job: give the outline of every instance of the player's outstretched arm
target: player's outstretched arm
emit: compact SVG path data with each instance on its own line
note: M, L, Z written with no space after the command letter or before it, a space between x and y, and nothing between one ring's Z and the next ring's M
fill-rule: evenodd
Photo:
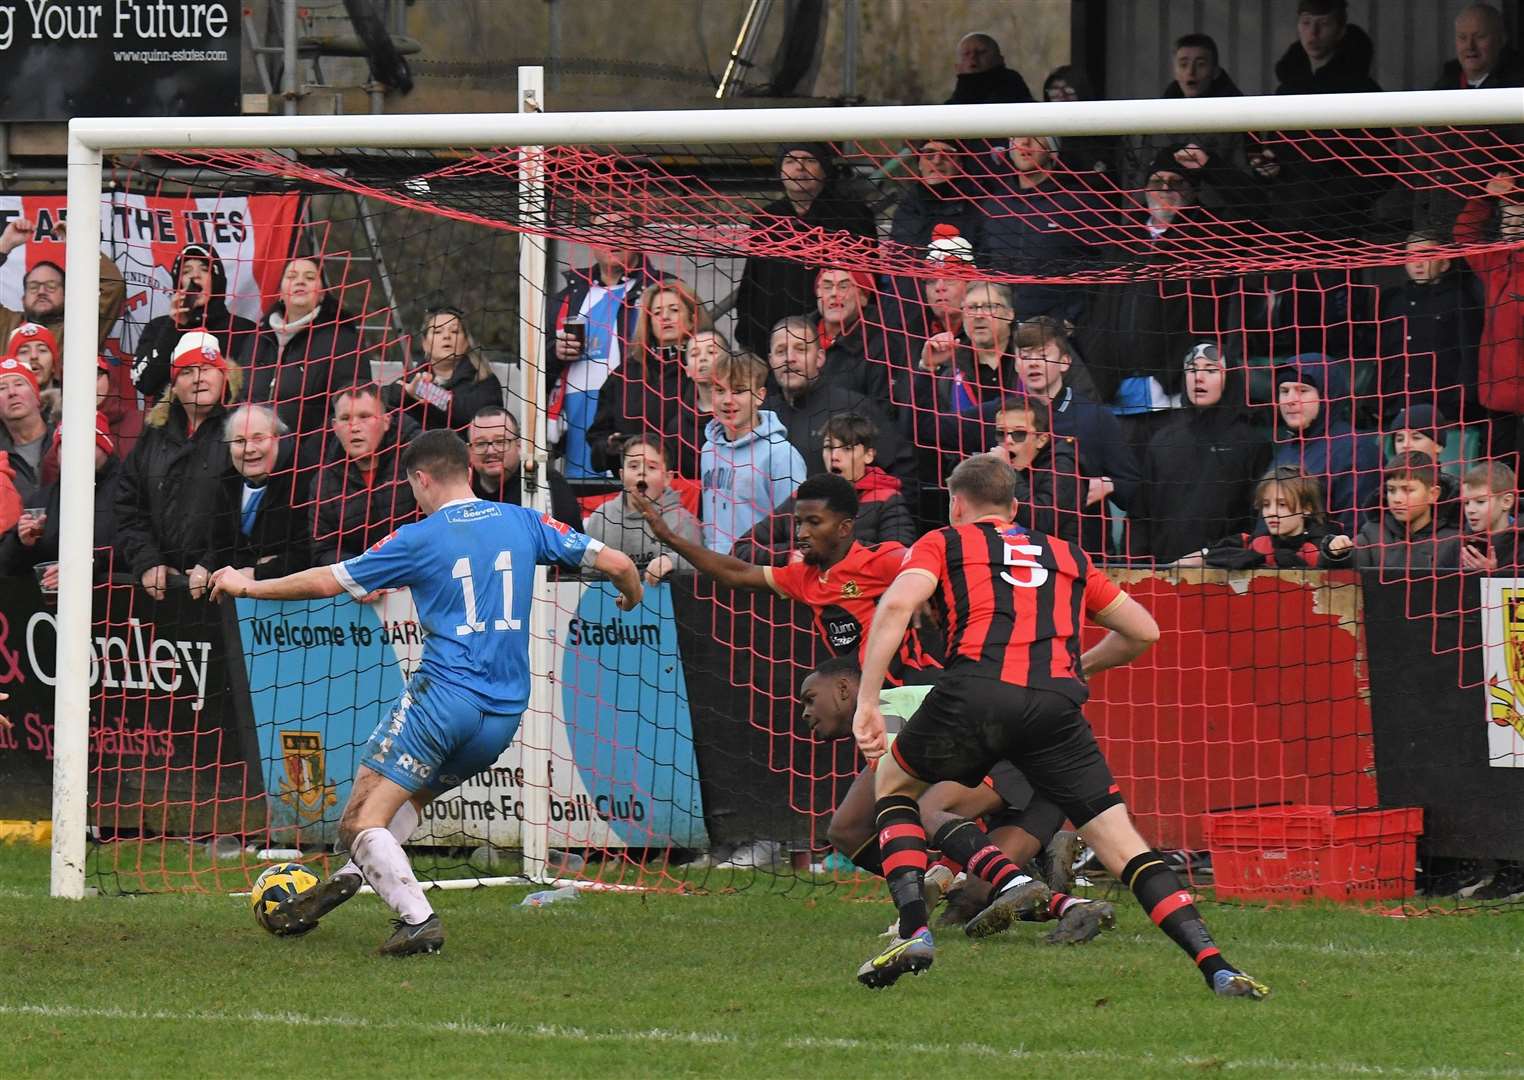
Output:
M1146 608L1130 597L1123 596L1121 603L1110 610L1092 616L1093 621L1110 631L1098 643L1083 654L1081 660L1084 674L1088 677L1111 668L1127 664L1147 651L1159 638L1159 626Z
M856 712L853 725L854 735L863 754L871 760L883 755L886 748L883 718L879 709L879 698L889 665L900 646L912 618L931 597L937 586L936 577L924 570L913 568L900 573L881 597L874 614L864 652Z
M640 604L643 596L643 589L638 572L632 560L626 554L605 545L597 554L593 568L607 575L621 594L616 604L621 610L630 611Z
M290 600L334 597L345 591L330 566L319 566L274 579L255 580L234 567L223 567L212 575L209 599L215 601L222 596L275 600Z
M764 568L710 550L697 543L681 538L664 520L655 504L641 494L632 494L632 499L659 541L689 561L696 569L728 587L768 592L770 588Z

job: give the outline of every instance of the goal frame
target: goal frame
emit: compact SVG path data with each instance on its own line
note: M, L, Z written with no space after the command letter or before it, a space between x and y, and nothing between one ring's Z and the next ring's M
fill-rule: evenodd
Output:
M1035 103L994 105L569 113L543 112L543 68L521 69L518 113L241 117L73 118L68 127L64 370L79 372L90 367L97 337L102 180L105 154L163 149L373 148L404 149L516 146L529 156L519 205L527 223L544 213L538 150L551 145L750 144L799 140L835 142L923 138L992 139L1021 134L1068 136L1524 124L1524 91L1513 89ZM93 381L74 377L63 385L58 616L50 894L76 900L85 896L90 700L91 573L93 553ZM544 276L544 238L527 230L520 261L522 382L526 433L539 444L543 336L533 320ZM525 820L526 877L539 878L545 869L546 837ZM548 754L548 730L535 731L529 717L549 701L548 679L535 681L524 737L529 750L542 740ZM537 609L543 609L544 570L536 581ZM536 462L543 477L544 447L536 445Z

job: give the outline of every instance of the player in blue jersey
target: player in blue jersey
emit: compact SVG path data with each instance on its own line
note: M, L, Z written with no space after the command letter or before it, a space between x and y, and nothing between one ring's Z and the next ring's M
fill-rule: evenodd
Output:
M617 604L626 611L640 604L643 586L629 557L530 509L478 499L469 486L467 447L452 430L435 430L419 436L403 453L402 465L424 520L402 527L360 555L337 564L260 582L228 566L212 575L212 595L277 600L335 597L343 590L360 599L379 589L409 587L424 635L422 658L391 714L371 734L339 824L339 838L351 858L332 878L284 905L274 914L292 932L302 932L355 893L366 880L399 917L380 953L396 956L439 951L444 941L442 926L413 874L402 846L417 825L422 806L493 764L513 738L529 698L528 625L537 563L591 568L607 574L621 594Z

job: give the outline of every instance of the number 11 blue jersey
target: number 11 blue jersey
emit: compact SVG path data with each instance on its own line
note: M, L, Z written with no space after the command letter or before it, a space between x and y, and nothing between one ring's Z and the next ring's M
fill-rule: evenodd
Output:
M425 675L476 703L486 713L519 714L526 708L529 691L529 617L537 563L591 567L603 544L524 507L478 500L461 500L444 506L424 520L403 526L362 554L333 566L336 579L356 599L378 589L409 587L425 638L417 675Z

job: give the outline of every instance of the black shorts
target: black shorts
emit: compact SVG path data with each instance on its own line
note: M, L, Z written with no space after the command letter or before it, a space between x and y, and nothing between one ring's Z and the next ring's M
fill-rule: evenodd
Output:
M952 780L970 787L979 784L1004 758L1019 769L1034 790L1058 806L1077 828L1123 799L1079 705L1058 692L1020 687L989 677L945 673L892 743L892 753L905 770L922 781Z

